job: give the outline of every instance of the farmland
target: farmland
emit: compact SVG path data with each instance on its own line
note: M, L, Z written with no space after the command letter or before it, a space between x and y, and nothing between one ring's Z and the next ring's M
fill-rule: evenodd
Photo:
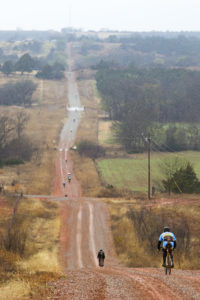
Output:
M123 158L102 159L97 162L97 167L101 175L102 180L104 184L111 185L120 189L125 189L130 190L134 192L141 192L143 193L147 191L147 154L135 154L130 158ZM198 177L200 178L200 152L188 151L189 152L169 153L158 153L154 152L151 156L151 181L154 186L159 190L160 189L161 181L164 177L163 171L162 171L166 161L178 157L182 159L190 161L193 165Z

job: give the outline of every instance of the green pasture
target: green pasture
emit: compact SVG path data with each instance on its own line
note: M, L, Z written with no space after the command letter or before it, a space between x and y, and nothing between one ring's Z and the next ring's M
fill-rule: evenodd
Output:
M136 192L147 192L147 179L148 167L147 154L136 154L131 157L133 158L125 159L102 159L97 162L97 167L101 175L103 182L105 183L121 189L127 189ZM177 157L191 162L197 175L200 180L200 152L190 151L184 151L186 152L168 153L155 153L155 152L151 154L151 184L155 186L157 190L160 190L162 186L162 180L164 176L163 170L166 163L169 159L173 159Z

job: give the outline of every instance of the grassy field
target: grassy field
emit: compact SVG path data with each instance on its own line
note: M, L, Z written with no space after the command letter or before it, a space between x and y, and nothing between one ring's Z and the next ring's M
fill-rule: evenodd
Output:
M147 171L148 173L147 164L147 154L134 154L131 158L121 159L117 158L113 159L102 159L97 162L97 166L102 178L102 181L106 184L111 185L120 189L127 189L136 192L147 192ZM151 153L151 183L159 190L161 185L161 181L164 177L163 170L163 165L165 166L166 161L178 157L182 159L189 160L193 165L198 177L200 178L200 152L189 151L185 152L180 152L176 155L173 153Z

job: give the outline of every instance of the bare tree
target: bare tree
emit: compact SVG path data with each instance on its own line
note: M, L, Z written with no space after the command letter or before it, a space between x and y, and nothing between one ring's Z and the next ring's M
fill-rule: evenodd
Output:
M26 160L29 159L32 152L33 151L32 146L30 141L27 137L23 135L24 130L29 119L29 116L25 109L16 110L12 113L4 110L0 115L0 159L14 158L13 157Z
M22 134L22 133L29 119L29 116L25 110L22 110L18 111L15 118L16 118L16 127L17 137L20 142Z
M14 134L15 130L15 123L13 118L8 115L7 116L5 112L0 115L0 149L3 149L9 141L10 141Z

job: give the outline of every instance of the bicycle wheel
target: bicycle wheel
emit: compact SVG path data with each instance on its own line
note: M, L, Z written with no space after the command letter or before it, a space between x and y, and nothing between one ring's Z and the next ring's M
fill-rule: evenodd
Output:
M167 267L164 267L164 274L167 275Z
M171 257L168 253L166 261L166 276L168 272L169 276L171 273L171 268L172 264Z

